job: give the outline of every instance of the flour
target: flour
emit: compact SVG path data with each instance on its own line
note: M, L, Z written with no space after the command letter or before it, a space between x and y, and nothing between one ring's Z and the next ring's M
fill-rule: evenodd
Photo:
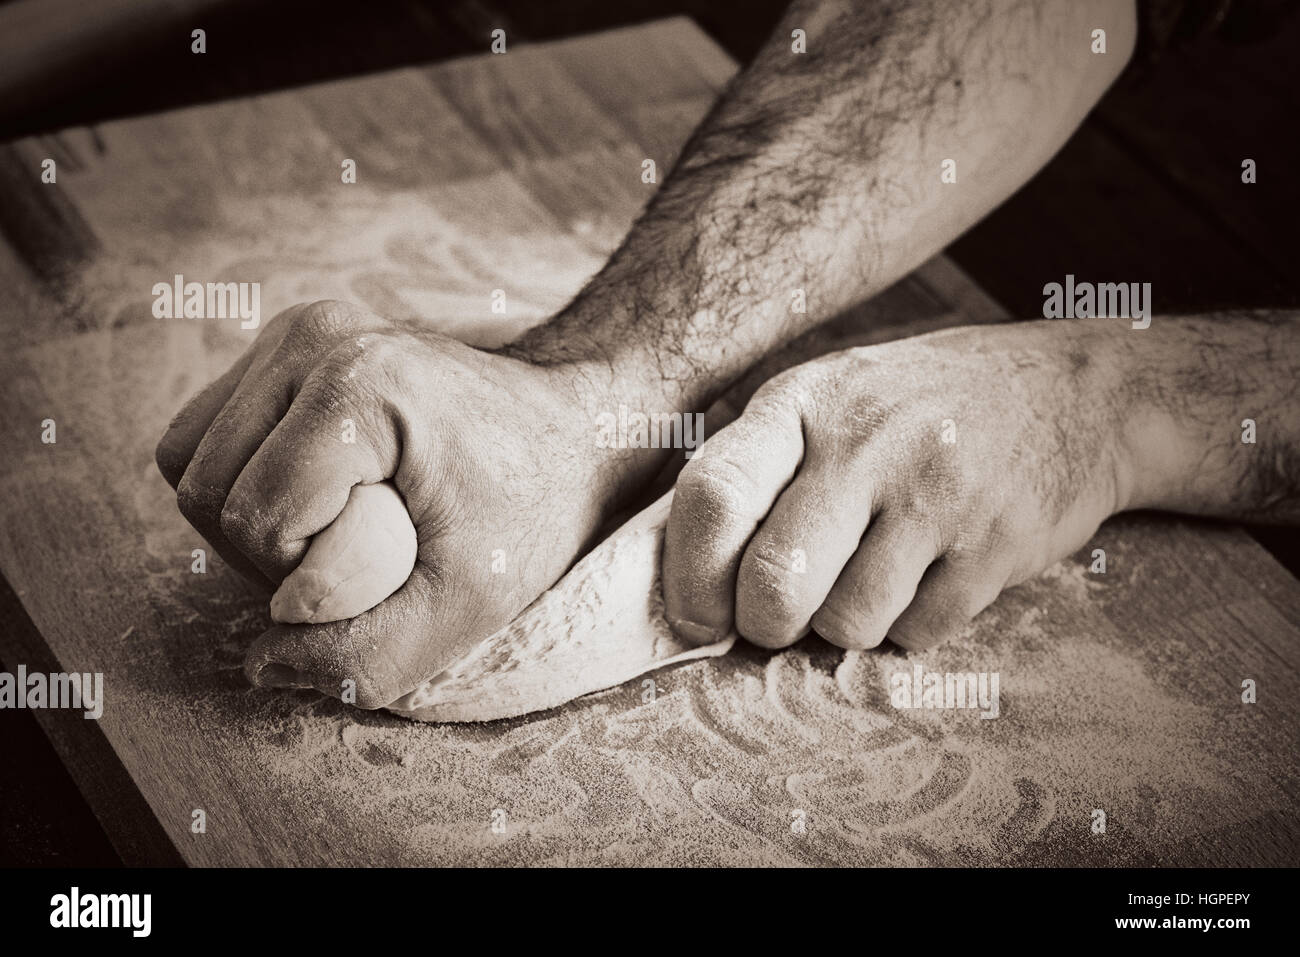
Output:
M1026 610L1055 603L1050 581L1036 581L1011 592L958 643L918 656L893 650L845 653L813 637L775 655L742 644L720 659L688 663L654 673L660 693L647 704L636 682L535 716L475 725L415 725L402 719L357 713L329 700L316 703L294 717L328 732L328 746L298 734L267 755L289 786L322 789L321 804L373 808L373 820L394 823L376 831L376 859L409 864L626 864L671 866L745 864L959 865L1081 860L1104 863L1148 861L1156 847L1191 846L1227 802L1250 800L1262 808L1288 806L1284 787L1247 786L1232 755L1250 741L1251 729L1156 685L1135 657L1086 639L1053 640ZM889 704L888 676L915 661L940 672L996 668L1003 676L1001 716L991 722L969 712L894 709ZM1090 831L1092 809L1104 808L1110 825L1104 836ZM1027 621L1021 635L1004 629Z

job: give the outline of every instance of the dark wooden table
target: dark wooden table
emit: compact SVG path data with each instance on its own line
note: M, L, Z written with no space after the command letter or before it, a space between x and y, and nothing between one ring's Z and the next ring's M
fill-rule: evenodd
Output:
M1246 48L1215 43L1169 55L1159 69L1121 83L1060 155L1024 190L953 246L950 254L1013 314L1033 315L1041 306L1041 277L1064 274L1139 275L1153 282L1160 312L1300 304L1291 233L1300 202L1294 177L1286 175L1297 152L1290 128L1298 109L1296 87L1284 81L1298 37L1294 21L1276 39ZM212 16L210 34L218 40L202 63L160 37L105 67L110 81L58 101L0 102L0 139L343 75L481 51L487 31L503 25L515 41L561 35L687 8L735 56L743 60L756 48L783 5L769 2L743 5L642 3L613 7L577 1L537 6L515 2L423 4L407 0L385 0L370 5L311 4L316 15L304 17L304 4L288 2L254 9L238 3ZM112 862L115 853L34 721L27 715L7 715L3 758L28 770L0 781L0 862ZM20 603L8 588L0 588L0 628L37 637ZM1255 534L1295 571L1296 547L1279 533L1266 530ZM1260 164L1260 183L1248 188L1239 182L1240 159L1248 155ZM105 780L131 781L110 759L100 771ZM17 227L0 206L0 231L10 236Z

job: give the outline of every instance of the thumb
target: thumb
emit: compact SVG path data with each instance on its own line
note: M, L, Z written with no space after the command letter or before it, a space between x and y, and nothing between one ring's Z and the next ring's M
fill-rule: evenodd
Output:
M376 607L354 618L321 624L278 624L262 634L247 651L245 673L252 684L259 687L314 688L325 694L348 701L352 691L356 706L366 709L380 708L405 694L438 669L438 643L431 639L438 633L432 603L433 590L426 567L419 564L403 586Z
M313 688L368 710L384 707L411 691L430 676L445 670L495 631L517 611L518 594L497 589L495 579L502 577L488 574L487 545L480 539L446 531L421 545L419 558L405 583L377 606L353 618L317 624L278 624L261 635L251 646L245 659L245 672L250 682L259 687Z
M286 577L270 601L273 621L284 623L321 623L351 618L376 606L401 586L411 573L417 557L417 535L400 494L390 482L354 486L342 511L332 523L314 537L301 563Z

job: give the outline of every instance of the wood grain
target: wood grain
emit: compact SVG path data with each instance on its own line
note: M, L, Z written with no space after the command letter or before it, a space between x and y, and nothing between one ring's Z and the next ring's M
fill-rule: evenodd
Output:
M181 401L229 365L255 335L231 322L152 319L150 287L179 273L198 281L260 281L264 317L301 299L347 298L389 315L421 319L475 344L505 341L560 306L601 263L649 195L638 174L646 156L665 169L734 66L688 21L674 20L587 38L64 132L58 186L38 182L47 140L14 143L4 158L3 200L77 219L85 231L47 229L38 243L16 222L0 247L3 312L0 563L49 652L0 634L5 662L57 661L65 670L104 671L107 705L99 725L39 715L126 860L166 858L137 807L111 797L113 762L125 771L179 855L192 864L335 864L662 860L820 862L1294 863L1300 586L1239 530L1142 515L1107 523L1095 539L1111 556L1104 580L1086 576L1087 551L1003 597L960 642L924 657L927 666L967 670L985 660L1005 674L1004 719L965 725L891 713L876 672L909 662L894 653L843 656L814 640L774 657L749 649L666 673L656 705L620 688L535 718L462 728L421 728L301 694L254 692L241 677L242 651L268 623L265 600L215 558L204 577L190 573L191 548L202 547L152 463L152 445ZM945 260L937 260L799 348L892 338L963 321L1000 318L1000 311ZM710 729L702 764L637 731L653 712ZM881 754L903 750L919 778L868 799L862 786ZM743 722L751 689L811 718L778 727ZM789 836L782 796L798 793L826 823L802 844ZM979 847L946 846L940 822L978 818ZM1131 769L1142 727L1165 737L1167 759ZM1087 813L1099 801L1115 813L1108 841L1087 841ZM818 734L819 722L860 729L860 742L840 753ZM488 830L492 810L506 803L519 825L502 840ZM642 770L634 780L600 761L616 745ZM1014 814L979 816L1014 781ZM1241 678L1260 680L1260 704L1240 705ZM791 359L774 355L736 397ZM58 444L38 441L44 417L58 420ZM489 313L493 288L509 295L507 316ZM344 157L358 161L357 185L339 182ZM208 833L190 833L193 809L208 811ZM1112 771L1129 790L1097 793ZM1140 675L1137 698L1114 679ZM1092 756L1087 763L1056 760L1051 752ZM553 804L564 787L587 798Z

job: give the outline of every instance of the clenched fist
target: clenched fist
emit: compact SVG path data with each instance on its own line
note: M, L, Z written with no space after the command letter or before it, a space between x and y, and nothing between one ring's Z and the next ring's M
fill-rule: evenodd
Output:
M339 516L354 486L391 480L401 495L419 538L415 568L405 585L372 610L352 619L319 625L282 625L265 632L250 652L247 671L260 684L311 686L338 697L344 680L354 681L359 705L373 708L387 704L500 628L563 573L605 517L607 483L576 377L560 366L548 368L474 349L415 325L394 323L348 303L327 301L294 307L277 316L236 364L183 408L157 446L157 465L174 488L181 512L229 562L265 585L278 584L300 561L313 537Z

